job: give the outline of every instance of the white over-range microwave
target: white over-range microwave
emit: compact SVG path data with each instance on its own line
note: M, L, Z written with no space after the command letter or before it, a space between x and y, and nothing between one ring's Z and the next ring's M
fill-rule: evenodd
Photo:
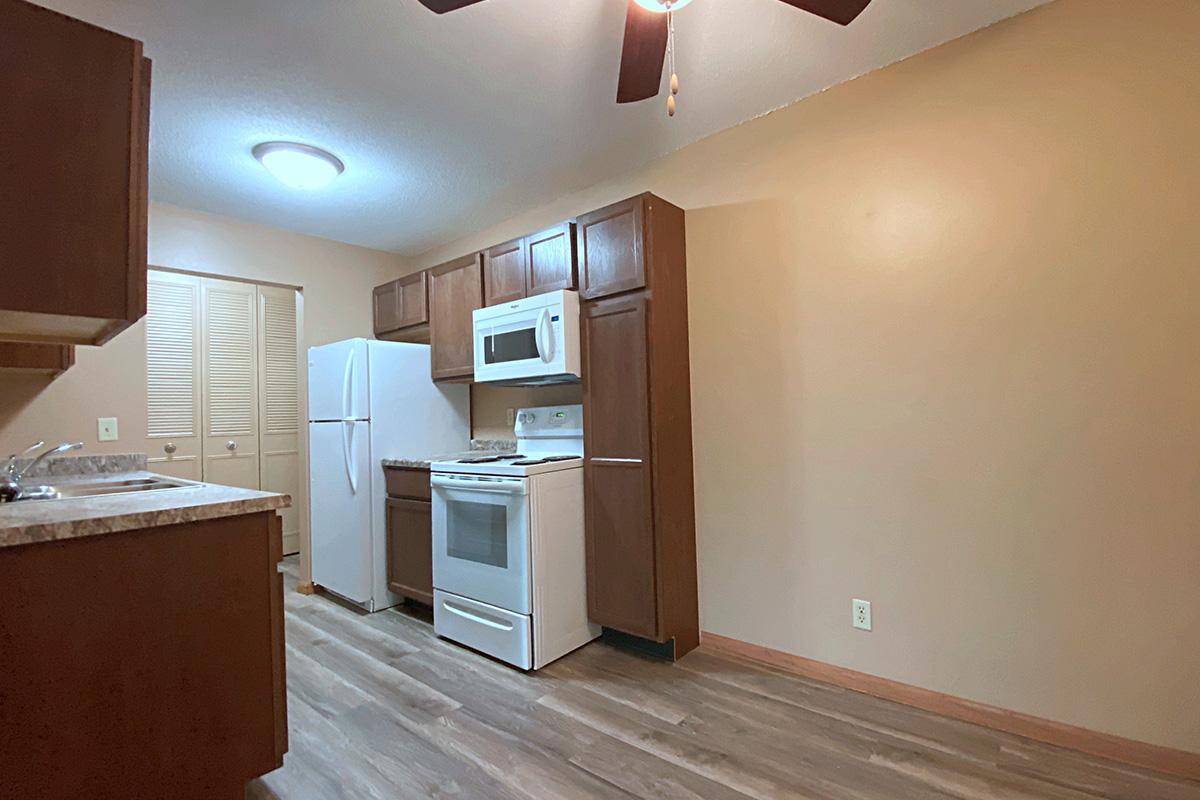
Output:
M577 291L559 290L474 311L474 382L491 382L509 385L538 385L579 381L581 376L579 338L579 301Z

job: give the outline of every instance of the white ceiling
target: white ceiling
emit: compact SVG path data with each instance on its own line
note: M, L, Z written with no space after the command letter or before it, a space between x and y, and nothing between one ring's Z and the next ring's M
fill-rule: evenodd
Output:
M626 0L493 0L439 17L414 0L39 0L42 4L143 40L154 63L151 165L151 199L366 246L412 255L658 157L691 142L840 82L1041 4L1044 0L876 0L849 28L841 28L773 0L698 0L677 15L679 114L668 120L663 97L619 107L614 100ZM278 184L249 154L254 143L275 139L304 141L330 150L346 162L346 173L323 191L301 193Z

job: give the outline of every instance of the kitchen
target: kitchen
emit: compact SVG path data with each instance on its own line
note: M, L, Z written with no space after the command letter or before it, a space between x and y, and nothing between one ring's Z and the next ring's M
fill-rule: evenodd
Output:
M1087 797L1196 797L1194 703L1182 701L1195 663L1186 205L1131 189L1149 175L1165 196L1186 197L1195 11L1161 0L1139 16L1115 3L974 4L883 57L882 34L904 16L898 3L874 2L845 27L779 7L776 28L872 59L802 88L798 73L761 78L802 96L714 120L709 109L766 95L704 97L759 57L735 48L712 75L692 58L708 44L691 25L730 21L715 3L678 4L680 94L613 106L603 98L565 109L529 105L562 124L596 127L595 140L547 133L524 164L517 129L496 116L496 137L463 134L474 116L515 101L500 79L478 107L441 87L446 102L431 103L402 70L362 66L367 93L415 117L451 114L434 136L463 163L491 163L513 197L470 196L429 150L427 189L380 165L369 114L354 122L333 104L314 114L274 111L234 143L216 117L234 120L252 108L241 97L334 99L287 53L332 21L308 3L278 24L249 12L243 29L176 1L122 7L77 0L41 4L100 26L6 27L0 96L23 98L0 239L0 443L8 454L42 441L83 446L10 471L9 490L29 499L0 505L0 633L8 646L0 762L16 796L1053 796L1062 776ZM419 3L359 3L336 20L358 32L364 54L387 40L469 49L487 26L513 22L503 0L435 15ZM545 1L543 17L580 51L580 42L609 41L582 14ZM271 171L299 151L325 187L295 189ZM571 150L571 170L536 170L571 148L613 143L606 160ZM594 0L618 46L624 4ZM1040 83L1014 66L1048 58L1056 82ZM1147 687L1136 653L1161 663L1162 679ZM5 19L30 22L21 0L0 2ZM326 155L259 145L309 140ZM245 70L245 82L213 79L225 66ZM338 138L320 113L363 135ZM1096 586L1125 586L1115 606Z

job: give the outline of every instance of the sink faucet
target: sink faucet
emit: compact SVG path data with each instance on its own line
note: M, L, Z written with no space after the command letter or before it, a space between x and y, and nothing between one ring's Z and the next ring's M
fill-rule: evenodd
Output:
M44 441L39 441L21 453L10 455L2 477L0 475L0 503L12 502L33 497L41 497L52 491L49 487L36 487L28 489L22 485L22 478L46 459L55 455L84 447L82 442L71 443L65 442L41 453L29 464L22 469L17 469L17 460L21 457L44 447Z

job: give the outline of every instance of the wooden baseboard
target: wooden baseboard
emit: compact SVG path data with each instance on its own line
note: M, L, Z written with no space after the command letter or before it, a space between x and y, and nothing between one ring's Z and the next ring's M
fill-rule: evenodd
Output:
M311 582L299 582L296 587L296 591L301 594L308 595L313 595L315 592L315 585Z
M808 678L917 708L951 718L1123 763L1192 780L1200 780L1200 754L1150 744L1016 712L906 684L711 633L704 632L701 641L702 649L766 664Z

